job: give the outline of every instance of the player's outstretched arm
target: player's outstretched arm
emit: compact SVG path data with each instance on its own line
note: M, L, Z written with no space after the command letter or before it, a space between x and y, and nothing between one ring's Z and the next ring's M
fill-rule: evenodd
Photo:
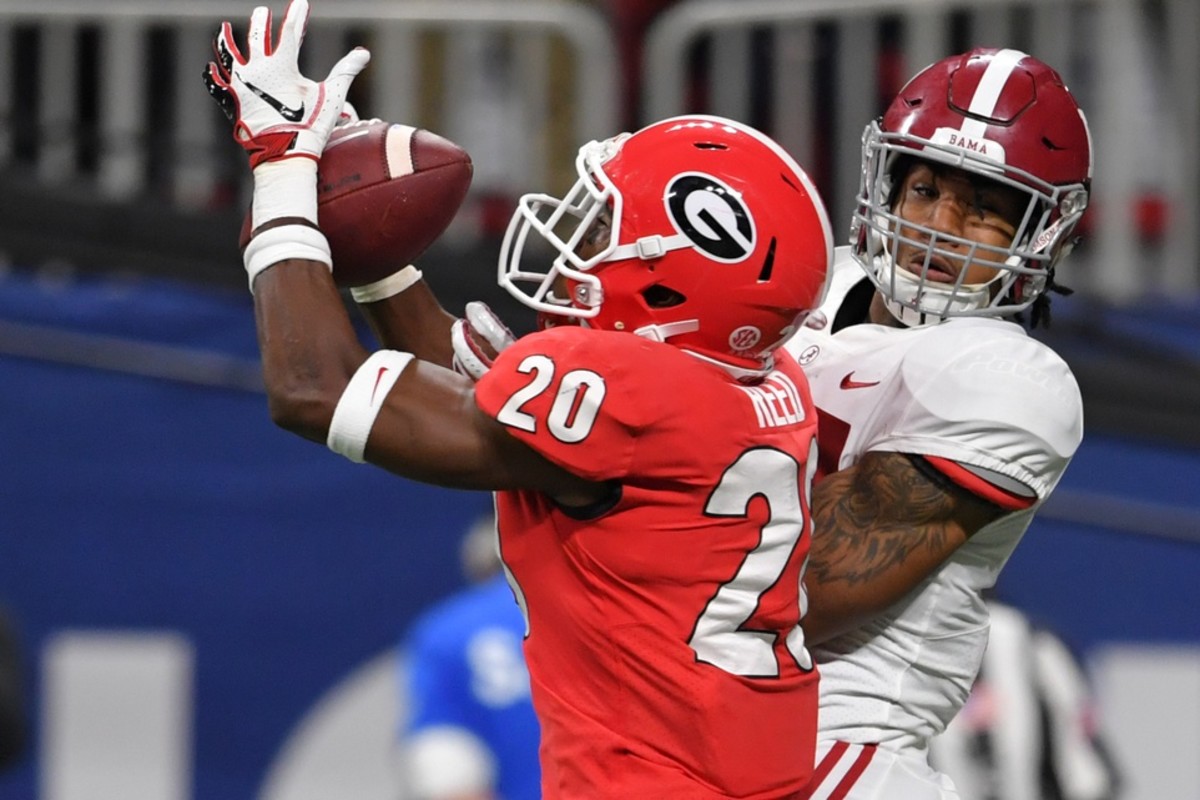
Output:
M288 259L264 271L255 282L255 305L265 382L272 419L283 428L320 443L353 460L369 462L405 477L445 486L473 489L521 488L542 491L566 506L584 506L608 495L609 487L579 478L547 460L507 433L502 425L479 410L474 401L474 383L449 369L391 350L369 354L357 338L328 269L318 262Z
M230 23L224 23L213 46L218 57L203 73L207 87L233 122L235 139L247 150L254 175L253 234L242 255L255 299L256 322L271 415L277 424L360 462L366 460L404 476L447 486L483 489L523 488L543 491L565 505L586 505L610 491L555 466L515 439L474 405L472 382L453 372L394 349L368 355L357 337L333 279L329 244L316 222L316 164L342 112L350 83L370 58L360 47L341 59L322 83L313 82L299 73L298 56L308 17L308 0L293 0L285 13L278 41L273 43L270 11L257 7L251 17L245 56L234 40Z
M805 581L809 595L809 608L803 623L808 641L816 643L861 625L903 597L942 564L971 535L1001 514L1002 510L949 483L937 480L916 466L907 454L870 452L851 468L832 474L813 486L813 535Z

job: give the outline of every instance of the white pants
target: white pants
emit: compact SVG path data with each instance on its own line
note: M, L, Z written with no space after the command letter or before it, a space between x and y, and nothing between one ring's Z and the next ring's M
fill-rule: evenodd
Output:
M940 800L961 800L953 782L946 776L932 769L924 753L918 751L896 752L877 745L864 745L825 741L818 743L816 769L813 785L817 786L809 796L809 800Z

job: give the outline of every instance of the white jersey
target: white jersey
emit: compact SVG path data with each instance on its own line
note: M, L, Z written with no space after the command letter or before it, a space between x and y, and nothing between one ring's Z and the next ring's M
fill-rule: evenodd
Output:
M820 665L820 739L925 750L929 738L942 731L966 701L988 640L988 613L981 592L991 587L1041 504L1058 482L1082 437L1082 405L1078 387L1066 363L1015 323L992 318L955 318L934 327L902 328L861 323L831 333L836 314L851 287L866 277L845 248L838 248L826 303L786 345L807 372L820 418L821 462L826 471L848 468L869 451L903 452L937 457L958 463L1010 492L1037 495L1031 507L1006 514L977 532L940 568L911 593L872 622L812 649Z

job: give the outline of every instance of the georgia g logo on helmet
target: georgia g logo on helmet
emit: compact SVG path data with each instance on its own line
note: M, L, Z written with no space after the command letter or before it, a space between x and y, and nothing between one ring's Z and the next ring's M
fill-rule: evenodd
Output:
M714 260L727 263L737 263L749 257L755 249L756 231L753 218L738 192L714 177L700 173L683 173L672 179L668 185L664 198L668 215L674 227L694 244L696 248Z

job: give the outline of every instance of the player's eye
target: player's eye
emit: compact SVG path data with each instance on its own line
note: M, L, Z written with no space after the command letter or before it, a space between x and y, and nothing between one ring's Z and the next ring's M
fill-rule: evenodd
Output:
M607 219L603 218L598 218L591 226L585 235L584 242L590 245L594 245L607 243L610 233L610 226Z
M910 187L910 192L922 199L929 200L933 200L937 198L938 194L936 187L932 183L920 182L914 182Z

